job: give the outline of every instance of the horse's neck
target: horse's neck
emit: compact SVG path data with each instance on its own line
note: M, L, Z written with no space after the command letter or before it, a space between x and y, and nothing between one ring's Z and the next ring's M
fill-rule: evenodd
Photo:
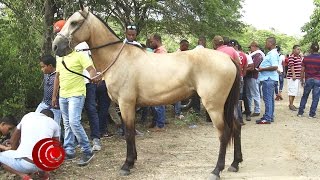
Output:
M108 43L119 41L119 39L101 22L97 19L95 18L90 21L92 22L90 31L91 33L90 38L87 43L88 43L89 47L92 48L107 44ZM120 48L120 44L115 44L117 45L113 45L104 47L97 49L91 51L93 61L98 71L103 71L113 60L116 56L115 54L119 52Z

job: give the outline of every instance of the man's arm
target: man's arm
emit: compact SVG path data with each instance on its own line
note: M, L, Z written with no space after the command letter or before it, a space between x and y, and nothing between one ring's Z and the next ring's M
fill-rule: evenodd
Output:
M60 76L59 72L56 72L55 76L54 85L53 93L52 98L52 106L54 107L58 107L58 102L57 97L58 95L60 82L59 77Z
M100 75L102 74L97 74L97 72L95 68L91 65L92 66L90 66L87 68L85 69L89 72L91 80L93 83L99 83L97 82L101 81L102 76Z
M302 66L301 73L301 81L302 87L304 85L305 81L305 66Z
M276 71L278 68L278 66L269 66L271 67L262 68L258 68L259 73L260 72L265 71Z
M15 128L14 132L13 132L11 137L9 141L11 145L11 149L14 150L16 150L18 147L20 143L21 135L21 130L17 128Z
M247 69L246 67L246 71L253 71L254 69L254 64L252 63L253 64L248 64Z

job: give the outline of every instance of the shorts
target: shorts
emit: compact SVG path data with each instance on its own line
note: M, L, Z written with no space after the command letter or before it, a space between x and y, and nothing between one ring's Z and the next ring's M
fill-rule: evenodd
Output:
M299 92L300 83L300 79L292 80L294 79L288 79L287 84L288 82L288 95L291 96L298 96Z
M4 164L17 171L23 173L27 174L37 172L41 170L36 166L36 165L25 160L21 158L14 158L17 156L15 150L7 150L9 151L0 152L0 163L3 164Z

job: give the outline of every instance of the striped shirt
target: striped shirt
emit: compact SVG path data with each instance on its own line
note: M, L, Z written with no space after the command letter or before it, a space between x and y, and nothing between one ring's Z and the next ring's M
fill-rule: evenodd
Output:
M295 68L294 69L295 77L298 79L302 78L301 77L301 72L302 64L302 60L301 56L297 56L293 54L291 55L290 56L288 60L288 67L287 78L290 79L293 77L293 72L291 72L291 67Z
M53 93L53 89L55 77L56 72L52 72L54 73L46 74L45 73L43 81L44 87L44 94L42 102L43 102L50 107L51 107L52 97Z
M304 57L304 58L302 62L302 66L305 67L305 77L306 79L313 78L319 80L320 80L320 54L311 54L309 55Z

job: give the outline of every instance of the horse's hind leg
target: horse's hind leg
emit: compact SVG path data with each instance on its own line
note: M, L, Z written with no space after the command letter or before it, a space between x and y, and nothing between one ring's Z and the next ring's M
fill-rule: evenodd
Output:
M238 172L239 168L239 163L243 161L241 147L241 126L239 122L240 121L235 121L236 125L236 129L234 133L234 159L231 165L228 169L228 171L233 172Z
M129 175L130 173L130 169L133 168L135 160L137 159L137 155L135 141L135 105L119 103L121 113L124 125L125 125L125 135L127 147L127 156L125 162L121 168L120 173L120 175Z
M218 111L215 110L215 111L208 109L208 112L212 120L218 131L219 135L220 144L219 155L217 163L215 168L212 172L212 177L211 175L210 180L215 180L220 179L220 172L224 169L225 165L225 160L226 150L230 136L230 132L226 126L228 125L224 125L223 114L223 109L221 109Z

